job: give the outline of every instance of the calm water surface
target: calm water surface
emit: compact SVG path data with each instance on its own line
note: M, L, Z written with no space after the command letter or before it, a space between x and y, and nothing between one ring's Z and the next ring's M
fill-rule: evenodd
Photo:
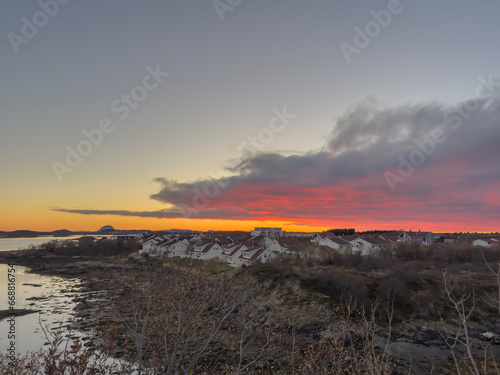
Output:
M82 237L84 235L74 235L76 236L60 237L54 237L48 236L28 238L0 238L0 251L6 251L22 249L28 248L31 245L39 245L48 242L56 240L74 240ZM107 237L113 237L108 235L97 235L96 238Z
M73 300L82 295L81 288L83 283L78 278L71 279L33 274L28 273L28 269L20 266L15 266L16 308L23 308L37 310L42 312L30 314L16 318L16 346L17 352L24 353L42 348L47 341L41 329L41 324L51 329L57 328L60 321L66 326L73 318L73 310L76 304ZM7 289L8 285L7 274L8 266L0 263L0 310L8 309L8 299ZM0 322L0 350L6 353L8 346L8 338L9 324L6 318Z

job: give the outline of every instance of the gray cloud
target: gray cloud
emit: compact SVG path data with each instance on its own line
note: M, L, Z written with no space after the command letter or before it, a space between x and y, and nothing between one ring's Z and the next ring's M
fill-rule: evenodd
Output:
M414 105L384 106L371 98L350 108L336 123L330 137L321 151L286 156L278 153L246 154L226 170L232 174L229 178L182 182L160 178L155 179L161 189L150 198L174 207L159 211L148 212L81 210L57 209L58 211L85 214L107 214L146 217L186 217L224 219L280 219L303 222L326 222L336 215L354 219L387 221L391 219L410 220L425 220L425 214L432 213L439 220L444 220L446 212L476 215L480 208L486 217L498 217L500 201L498 190L491 190L492 185L500 187L500 146L500 97L480 100L477 110L466 113L459 126L449 119L457 114L455 108L434 102ZM400 157L406 158L417 146L418 141L429 139L436 129L441 129L446 138L445 142L435 145L435 149L416 170L415 174L399 185L396 193L391 193L383 176L384 172L398 168Z

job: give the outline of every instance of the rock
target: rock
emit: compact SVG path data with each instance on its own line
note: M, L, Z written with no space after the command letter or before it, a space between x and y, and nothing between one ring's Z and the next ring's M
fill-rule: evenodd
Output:
M485 332L481 334L480 333L479 338L482 340L492 341L491 340L496 336L491 332Z
M299 327L297 333L303 335L310 335L319 337L321 330L322 332L325 328L325 323L323 322L312 322L304 324L303 325Z
M335 332L329 329L328 329L320 332L319 334L322 339L326 340L335 339L333 338L343 339L344 334L340 331Z

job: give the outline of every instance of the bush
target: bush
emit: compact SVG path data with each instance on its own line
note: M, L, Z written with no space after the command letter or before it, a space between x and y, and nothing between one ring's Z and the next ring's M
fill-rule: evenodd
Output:
M333 270L328 271L324 271L319 274L317 278L317 288L334 298L336 301L341 302L351 296L356 299L356 307L362 307L366 306L369 300L368 297L368 289L365 283L350 274L342 272L336 272Z

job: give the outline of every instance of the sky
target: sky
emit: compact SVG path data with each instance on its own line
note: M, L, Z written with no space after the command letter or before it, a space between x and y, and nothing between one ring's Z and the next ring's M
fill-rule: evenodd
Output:
M0 230L96 230L107 224L119 229L251 230L254 226L275 226L290 231L318 231L331 228L432 230L437 231L498 231L500 224L500 51L498 47L500 1L429 0L349 0L178 0L120 1L42 0L1 2L0 11Z

